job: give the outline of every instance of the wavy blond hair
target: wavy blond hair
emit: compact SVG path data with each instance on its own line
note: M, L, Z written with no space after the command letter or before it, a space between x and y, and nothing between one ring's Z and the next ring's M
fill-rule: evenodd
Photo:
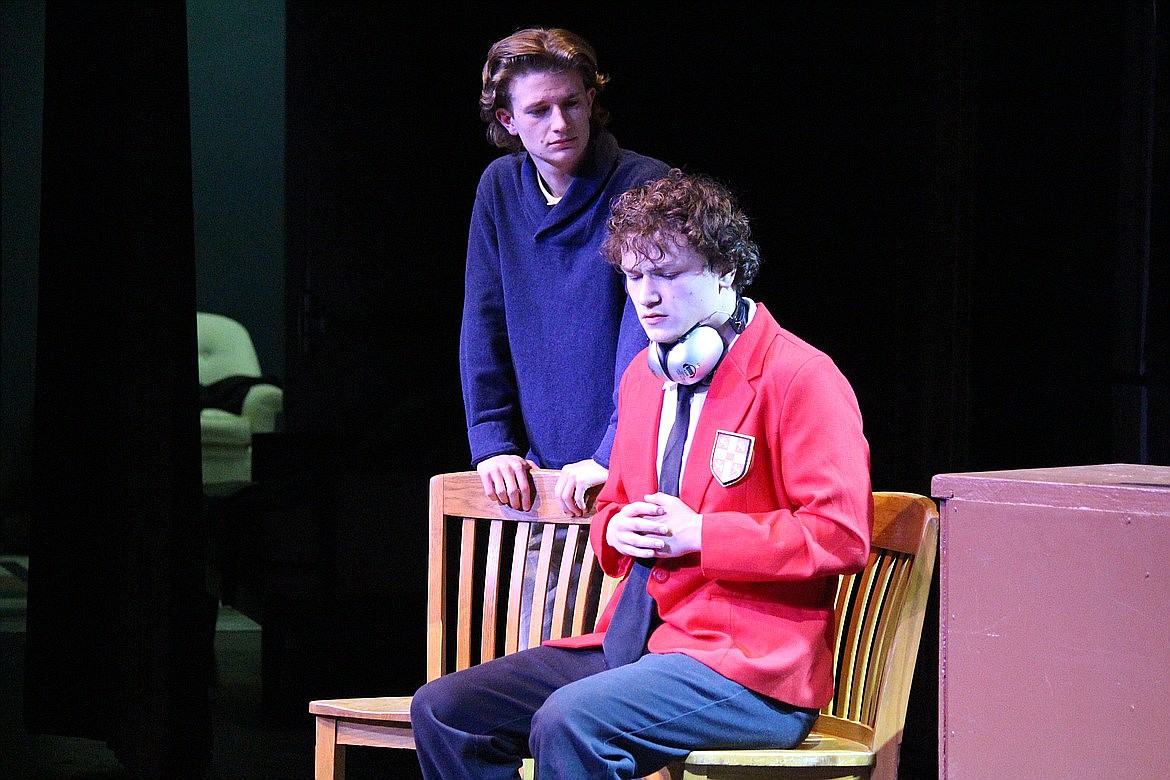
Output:
M495 146L513 151L523 148L520 139L510 134L496 119L496 110L500 108L511 109L510 85L518 76L534 72L557 74L571 72L580 74L585 89L594 88L598 95L610 79L606 74L599 72L594 48L584 39L571 31L558 28L527 28L519 31L494 43L489 50L482 72L482 88L479 101L481 119L487 124L487 139ZM591 123L600 127L608 122L609 114L595 97L592 108Z

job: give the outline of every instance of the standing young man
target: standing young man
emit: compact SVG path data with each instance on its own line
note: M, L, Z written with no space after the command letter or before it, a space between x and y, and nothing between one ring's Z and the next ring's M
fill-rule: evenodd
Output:
M563 470L556 492L571 515L583 512L585 490L604 481L615 429L614 391L621 372L646 342L620 281L599 259L611 201L627 189L666 172L666 164L619 147L605 127L609 116L598 99L609 78L599 71L593 47L578 35L563 29L530 28L511 34L492 45L483 68L480 110L491 143L510 152L493 161L483 173L477 189L468 242L460 363L471 456L488 496L517 509L528 510L532 499L527 470L535 466Z
M514 778L522 756L533 755L539 778L640 778L697 749L780 747L799 744L832 694L833 601L838 575L859 571L868 558L872 518L869 453L854 392L829 357L779 326L765 306L741 296L760 264L746 217L725 188L710 178L674 172L629 191L616 201L602 253L624 273L629 295L651 344L644 357L633 361L620 381L618 429L608 475L591 528L591 541L607 574L626 578L599 623L599 632L522 651L434 680L417 691L411 711L420 763L426 778Z

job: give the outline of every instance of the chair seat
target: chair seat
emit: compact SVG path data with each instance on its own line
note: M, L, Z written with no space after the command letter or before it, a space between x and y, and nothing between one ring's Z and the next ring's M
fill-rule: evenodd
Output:
M388 697L377 697L319 700L310 702L309 709L311 714L338 717L356 718L367 720L385 722L400 721L410 723L409 709L413 696L390 696Z
M415 744L410 717L411 696L393 696L310 701L309 711L316 716L318 745L324 739L341 749L345 746L364 746L415 750ZM318 750L318 765L325 763L332 764L331 760L324 762ZM334 769L328 775L333 776Z
M864 744L840 737L818 733L814 731L797 747L791 750L700 750L691 752L685 762L687 769L702 766L769 767L868 767L874 763L875 755Z

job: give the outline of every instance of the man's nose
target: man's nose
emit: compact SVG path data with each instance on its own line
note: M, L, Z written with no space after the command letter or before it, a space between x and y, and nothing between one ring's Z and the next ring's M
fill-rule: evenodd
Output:
M632 299L638 304L644 306L652 305L658 301L658 294L655 287L644 278L638 281L630 283L629 290Z

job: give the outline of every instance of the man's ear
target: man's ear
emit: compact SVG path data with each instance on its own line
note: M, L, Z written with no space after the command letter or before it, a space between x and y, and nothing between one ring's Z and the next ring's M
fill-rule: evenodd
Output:
M721 289L733 288L737 272L737 269L733 268L719 278L719 285Z
M496 108L495 117L500 124L512 135L517 135L518 133L514 125L513 118L509 111L503 108Z

